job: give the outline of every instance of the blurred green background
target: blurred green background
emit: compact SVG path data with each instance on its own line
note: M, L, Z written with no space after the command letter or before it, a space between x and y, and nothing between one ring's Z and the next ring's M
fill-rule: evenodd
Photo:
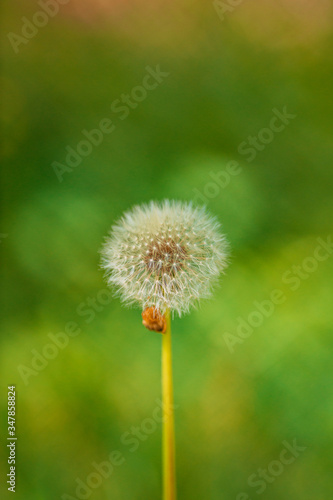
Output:
M28 20L43 24L46 18L35 13L42 10L37 1L4 1L2 8L2 34L1 115L3 164L1 242L2 267L1 406L1 489L9 497L4 478L8 471L6 440L7 384L17 384L17 500L79 499L150 500L161 498L161 433L159 424L140 438L135 452L122 437L151 418L160 395L160 336L143 328L139 309L127 310L106 295L98 251L113 221L132 205L154 199L205 199L207 208L219 217L232 247L231 264L213 300L202 304L201 309L173 323L178 488L179 500L332 499L332 414L332 255L300 279L296 290L282 278L296 266L308 267L320 237L326 240L332 231L332 148L332 4L328 1L311 2L291 0L222 3L182 0L178 2L71 0L35 32L33 27L25 28L30 38L19 39ZM59 181L53 162L65 163L66 147L77 148L83 129L90 131L106 118L113 121L114 130ZM246 319L256 308L253 302L267 300L274 289L281 290L285 300L244 339L229 350L225 334L237 335L238 318ZM141 85L148 69L158 66L169 75L134 106L125 120L110 106L124 94L143 95L133 88ZM264 492L248 483L249 478L279 459L284 440L291 444L307 447L294 461L264 482ZM106 461L113 450L119 450L125 460L110 476L77 497L77 478L86 484L94 463ZM62 333L71 321L81 330L64 348L46 348L49 358L32 373L35 353L42 354L52 335ZM278 134L267 131L275 110L282 110L296 116ZM223 177L229 161L236 161L240 170L223 185L211 184L213 174ZM239 150L241 143L259 135L262 139L253 160Z

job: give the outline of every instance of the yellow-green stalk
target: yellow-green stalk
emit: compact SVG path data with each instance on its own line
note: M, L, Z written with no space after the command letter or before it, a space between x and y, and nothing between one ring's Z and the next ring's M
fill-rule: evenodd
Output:
M163 443L162 450L163 472L163 500L176 500L176 488L175 465L175 447L174 424L173 384L172 369L171 325L170 314L168 310L165 315L167 324L165 333L162 336L162 388L163 410Z

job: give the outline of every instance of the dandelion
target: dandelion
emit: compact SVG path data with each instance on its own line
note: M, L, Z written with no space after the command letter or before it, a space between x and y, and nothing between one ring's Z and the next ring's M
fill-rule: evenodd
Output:
M143 309L154 307L163 314L168 310L181 314L186 313L203 298L209 298L220 274L226 266L226 239L219 231L219 224L213 217L209 216L203 208L194 208L191 204L165 200L160 204L152 202L148 205L136 206L125 214L112 229L111 235L107 239L103 249L103 264L109 285L113 286L124 303L130 305L139 304Z
M136 305L141 307L143 324L149 329L163 333L162 350L162 387L164 407L163 438L163 482L164 500L175 500L175 488L173 401L170 315L188 313L192 307L197 307L201 299L209 298L227 264L227 251L228 247L225 237L220 231L220 226L217 220L206 212L205 208L195 207L190 203L166 200L160 203L154 202L132 208L113 226L110 235L106 240L102 250L102 266L105 270L107 282L126 305Z

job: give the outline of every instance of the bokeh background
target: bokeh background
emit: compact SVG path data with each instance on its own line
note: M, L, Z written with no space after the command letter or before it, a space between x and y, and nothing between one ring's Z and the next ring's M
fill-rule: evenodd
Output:
M1 405L1 434L5 439L7 384L17 384L17 500L77 499L77 478L86 483L94 462L104 462L113 450L120 450L126 461L83 498L98 500L161 499L161 426L142 439L134 453L122 441L122 435L152 416L160 394L160 336L143 329L139 309L125 310L116 299L107 300L98 251L113 221L134 204L167 197L188 200L204 194L207 208L220 219L232 247L231 264L213 300L173 324L178 489L179 499L230 500L261 499L326 500L332 499L332 406L332 255L304 278L294 292L282 277L314 253L318 236L325 240L332 232L332 149L332 2L292 0L211 3L203 1L95 0L69 0L35 35L20 41L16 54L8 33L22 36L22 26L42 9L36 1L5 1L2 6L1 151L3 161L1 243L2 266ZM116 128L59 182L53 162L64 163L67 145L74 149L83 138L82 129L92 130L107 117ZM286 299L231 353L225 341L225 332L236 335L239 316L245 320L255 309L254 302L268 299L273 289L281 289ZM141 84L147 69L158 66L169 75L123 120L109 106ZM284 441L295 441L306 449L267 485L262 494L247 479L279 458ZM239 151L240 144L269 125L274 109L297 115L250 160ZM33 357L51 343L49 335L63 332L70 321L81 331L42 368L24 378L21 370L32 369ZM224 185L212 187L211 173L223 172L229 160L238 162L241 172ZM8 471L6 442L0 446L2 499L10 495L3 480Z

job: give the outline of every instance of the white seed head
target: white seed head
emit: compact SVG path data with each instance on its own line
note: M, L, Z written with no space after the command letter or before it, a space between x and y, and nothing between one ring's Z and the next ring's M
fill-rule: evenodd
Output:
M163 313L168 309L176 312L180 315L189 311L192 306L196 306L201 298L210 298L213 287L227 265L227 255L228 245L224 236L220 232L220 226L216 219L207 214L205 208L194 207L191 203L166 200L133 207L130 211L125 212L123 216L112 228L102 250L102 266L105 270L108 284L115 288L116 293L126 305L139 304L143 309L154 306Z

